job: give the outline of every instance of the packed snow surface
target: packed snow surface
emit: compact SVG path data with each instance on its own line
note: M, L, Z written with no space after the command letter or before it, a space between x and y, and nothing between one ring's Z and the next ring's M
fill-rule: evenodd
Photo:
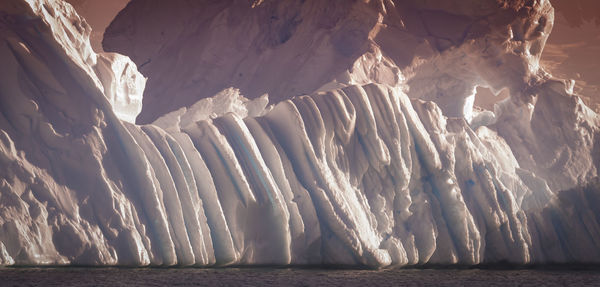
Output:
M359 4L379 12L375 24L385 31L384 13L394 14L393 7L409 5L439 16L466 15L477 18L477 25L495 27L483 12L500 9L502 23L512 23L505 35L493 30L478 31L492 38L440 40L435 51L399 69L400 54L392 57L375 45L369 51L341 49L352 42L342 30L334 48L309 61L315 64L337 53L352 59L347 67L327 66L339 74L314 74L303 95L276 95L280 101L269 104L269 93L302 84L302 77L258 93L260 83L252 86L252 96L244 98L244 87L228 86L190 104L164 107L169 113L154 114L152 124L138 125L133 123L140 110L145 80L131 60L119 54L94 54L89 45L90 28L67 3L57 0L10 0L0 3L0 123L0 265L174 265L329 264L380 267L395 265L441 264L595 262L600 259L600 191L596 177L600 160L599 119L572 91L572 82L552 78L537 65L551 22L552 8L547 0L527 5L518 1L460 1L458 6L442 1L365 1L348 6L337 0L326 16L351 9L349 24L361 26ZM512 97L495 105L494 112L473 108L473 87L484 84L498 90L509 87ZM222 9L284 9L275 1L257 1L249 8L235 1ZM294 9L305 12L327 1L307 1ZM432 21L428 38L448 32ZM173 62L172 70L200 64L183 57L184 65ZM239 25L236 17L218 20ZM271 69L286 67L286 61L267 67ZM163 82L181 74L164 74ZM338 25L313 19L324 26ZM249 55L249 64L261 62Z

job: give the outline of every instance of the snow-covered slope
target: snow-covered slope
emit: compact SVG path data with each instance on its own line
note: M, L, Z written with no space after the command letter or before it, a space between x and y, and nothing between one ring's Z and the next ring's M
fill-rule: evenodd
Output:
M139 111L139 101L145 80L126 57L115 54L94 54L89 47L89 28L68 4L55 0L10 0L0 3L0 59L3 67L0 73L0 264L180 265L277 264L340 264L379 267L393 265L438 264L598 262L600 233L597 184L560 192L596 177L600 157L598 139L599 118L572 93L570 83L551 78L535 66L550 22L528 40L491 41L496 30L486 30L476 39L436 48L415 61L417 47L432 47L426 34L402 65L399 57L386 54L403 38L381 49L374 45L372 31L359 35L358 48L351 48L353 32L321 35L314 25L298 28L311 41L301 50L307 66L271 45L279 46L286 21L265 26L282 28L275 33L261 33L262 13L273 10L295 20L294 12L322 15L308 21L336 29L362 30L363 11L401 11L404 6L436 11L426 13L479 15L479 22L491 22L486 9L506 9L496 15L514 27L529 26L544 17L551 19L551 9L546 0L524 9L517 1L507 1L505 7L477 5L478 1L448 6L445 1L349 2L306 1L279 7L276 1L257 1L252 9L242 2L176 2L170 7L130 8L147 2L133 1L119 18L134 10L157 19L153 24L163 28L160 17L186 3L227 11L211 29L209 35L243 23L239 15L260 19L244 33L239 32L239 48L245 51L246 35L262 35L251 43L265 45L267 56L241 55L247 69L264 70L267 76L282 73L274 85L266 76L251 86L250 99L243 97L249 86L233 81L232 88L216 89L228 68L213 68L214 74L205 76L207 91L199 97L179 102L179 98L191 97L180 89L198 73L187 69L207 64L201 61L209 52L196 59L178 47L157 46L141 41L151 53L170 50L152 69L167 69L159 76L149 72L148 89L155 99L153 113L160 110L155 103L178 102L151 116L157 118L152 124L138 125L131 123ZM463 110L467 95L449 87L469 82L474 74L488 84L511 88L512 97L496 106L495 111L467 110L451 117L453 103ZM456 100L444 104L415 98L429 99L426 78ZM230 36L217 40L212 55L229 65L229 45L218 46L219 41L237 41ZM184 14L178 25L194 27L209 20ZM510 62L491 70L489 63L500 60ZM297 96L292 87L305 87L306 95ZM195 38L185 34L166 33L165 37ZM280 90L273 98L282 100L269 105L268 95ZM173 85L161 91L158 78ZM363 35L373 44L363 52ZM475 73L462 66L466 63L479 69ZM488 39L488 49L476 48Z

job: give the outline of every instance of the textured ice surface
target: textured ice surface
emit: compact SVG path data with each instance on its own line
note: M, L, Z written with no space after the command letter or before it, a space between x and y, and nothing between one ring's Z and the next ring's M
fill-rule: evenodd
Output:
M317 91L298 96L280 96L285 99L268 106L268 96L244 98L243 89L227 88L172 112L158 115L152 124L136 125L130 122L137 115L144 79L125 56L93 53L89 47L89 28L68 4L54 0L11 0L0 3L1 64L0 84L0 264L178 265L279 264L340 264L379 267L393 265L439 264L597 262L600 257L599 191L596 183L562 192L595 178L600 158L598 139L599 117L571 92L572 83L557 80L537 69L533 53L494 52L496 59L513 61L492 72L485 57L474 52L466 60L457 56L478 46L465 44L412 67L412 77L393 66L398 61L375 51L357 56L346 76L312 87ZM478 73L490 72L489 79L514 71L493 83L510 83L512 97L496 105L495 111L470 111L448 118L454 102L463 112L474 87L466 84L473 74L463 74L465 63L481 68ZM426 79L455 93L454 101L408 98L407 89L428 99ZM506 1L509 21L537 21L552 9L545 0L529 8L531 18L513 20L513 7ZM439 9L475 15L468 4L448 6L441 0ZM535 35L511 49L530 48L543 39ZM374 2L368 5L391 8L395 2ZM451 70L461 81L447 78ZM425 5L410 1L395 4ZM173 69L186 67L172 63Z

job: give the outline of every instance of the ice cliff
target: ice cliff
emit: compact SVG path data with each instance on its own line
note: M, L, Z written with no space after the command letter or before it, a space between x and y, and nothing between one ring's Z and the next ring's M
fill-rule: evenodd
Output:
M132 1L108 27L103 47L131 56L133 61L116 53L93 53L89 43L90 28L67 3L57 0L6 0L0 4L0 222L0 265L174 265L327 264L373 266L439 264L599 262L600 254L600 191L596 174L600 163L599 118L573 93L572 82L553 78L538 65L554 17L549 1L195 1ZM508 88L512 96L488 111L473 107L474 87Z

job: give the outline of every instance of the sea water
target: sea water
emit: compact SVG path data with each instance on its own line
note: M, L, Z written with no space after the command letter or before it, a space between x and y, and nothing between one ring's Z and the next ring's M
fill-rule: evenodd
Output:
M174 286L342 286L346 287L355 286L589 286L600 285L600 269L594 268L566 269L562 268L540 269L516 269L510 270L488 269L394 269L372 270L328 269L304 268L274 268L268 267L252 268L77 268L0 268L0 286Z

